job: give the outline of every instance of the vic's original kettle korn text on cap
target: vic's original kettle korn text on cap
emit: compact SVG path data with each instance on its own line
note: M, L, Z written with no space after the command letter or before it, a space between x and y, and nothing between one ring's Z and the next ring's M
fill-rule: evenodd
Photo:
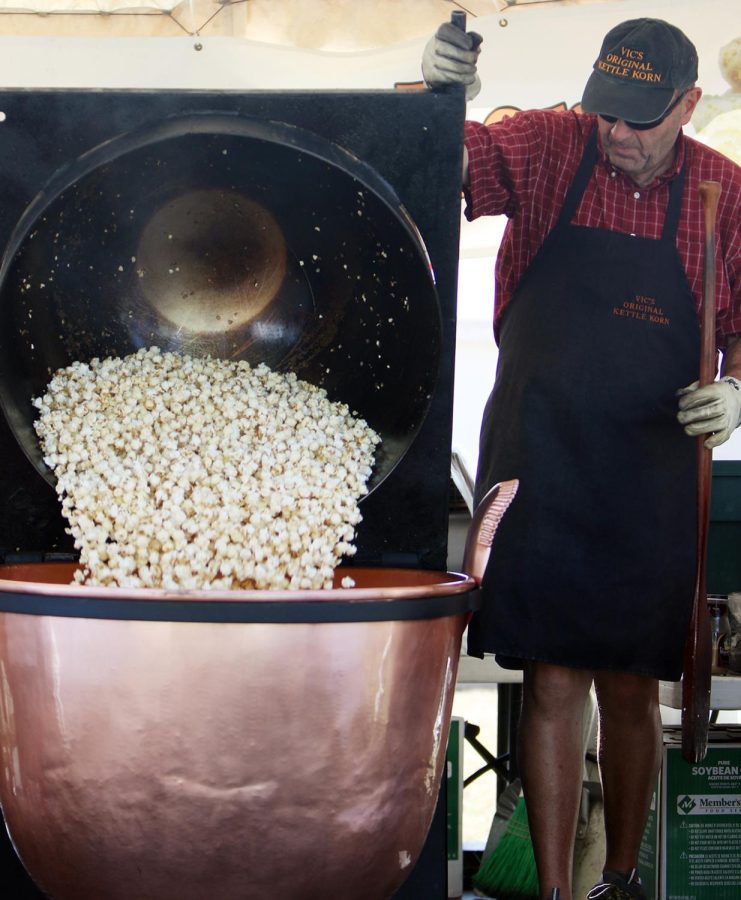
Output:
M628 121L647 123L660 119L672 102L678 92L694 84L697 77L697 54L694 45L679 29L662 20L643 18L626 21L612 29L606 36L583 95L582 104L584 111L613 116Z

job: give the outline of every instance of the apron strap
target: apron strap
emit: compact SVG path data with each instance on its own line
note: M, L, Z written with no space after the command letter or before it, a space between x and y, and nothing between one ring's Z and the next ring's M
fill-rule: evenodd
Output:
M686 159L680 171L670 184L670 192L665 217L664 226L662 232L661 240L673 245L676 244L676 239L681 210L684 189L686 168Z
M557 225L568 225L571 221L581 200L597 160L597 129L595 124L585 145L580 163L575 176L568 190L558 221Z

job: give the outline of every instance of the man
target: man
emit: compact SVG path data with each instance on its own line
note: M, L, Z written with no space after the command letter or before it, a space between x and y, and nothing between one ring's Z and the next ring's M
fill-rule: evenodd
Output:
M695 48L683 33L664 21L643 18L623 23L607 33L582 97L582 113L541 110L520 113L492 126L466 122L464 183L468 218L505 213L509 220L497 260L495 327L499 356L496 380L483 417L476 498L498 481L520 478L519 492L498 530L483 583L484 604L469 628L469 653L495 652L501 664L524 668L519 760L542 896L571 900L571 868L582 776L582 715L593 682L600 710L600 761L607 846L603 877L588 897L612 900L644 897L637 868L638 850L661 758L658 679L679 680L692 600L695 562L695 441L682 434L707 435L706 446L716 446L729 438L741 415L741 168L682 134L701 95ZM717 343L723 354L722 378L710 386L697 387L704 230L697 184L704 179L722 183L717 222ZM480 38L445 24L426 47L422 71L427 84L465 83L469 100L479 88L476 67Z

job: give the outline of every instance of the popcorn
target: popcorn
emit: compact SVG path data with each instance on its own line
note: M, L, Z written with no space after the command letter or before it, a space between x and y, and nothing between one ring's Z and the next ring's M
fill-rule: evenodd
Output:
M720 116L734 111L741 110L741 93L729 92L722 95L703 95L692 116L691 124L697 133L701 134L708 125Z
M738 108L718 115L696 135L696 139L710 147L722 153L734 162L741 166L741 104Z
M737 92L741 93L741 36L738 36L727 44L722 47L719 53L719 66L725 80L730 86L731 91Z
M718 59L721 72L725 80L731 87L722 95L703 94L694 111L691 123L698 132L702 132L715 118L735 110L741 110L741 35L721 48ZM729 157L736 161L735 155Z
M329 401L325 391L289 374L274 373L267 366L164 352L155 347L121 358L76 362L54 374L44 395L32 401L40 413L35 425L47 466L57 475L57 491L80 557L77 583L130 588L307 590L332 587L334 570L343 556L353 555L355 528L361 519L357 500L366 493L379 436L343 404Z

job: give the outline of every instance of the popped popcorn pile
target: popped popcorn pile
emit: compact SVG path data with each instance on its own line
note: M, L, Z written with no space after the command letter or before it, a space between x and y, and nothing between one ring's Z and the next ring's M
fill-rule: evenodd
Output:
M81 557L76 582L103 586L218 589L312 589L332 587L333 571L343 556L354 554L355 527L361 519L357 501L366 491L379 436L343 404L330 402L325 391L288 374L277 374L264 365L185 356L152 347L125 357L78 362L55 373L44 395L33 401L40 413L35 426L47 464L55 473L63 512Z

